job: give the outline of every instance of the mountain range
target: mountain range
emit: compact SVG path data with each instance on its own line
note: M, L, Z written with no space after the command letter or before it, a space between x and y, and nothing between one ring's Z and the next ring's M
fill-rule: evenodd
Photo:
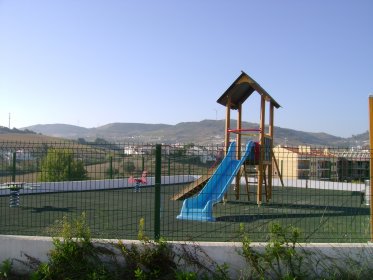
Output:
M163 143L184 143L207 144L221 144L224 140L225 120L203 120L199 122L182 122L174 125L166 124L125 123L112 123L93 128L88 128L65 124L39 124L23 128L23 130L33 131L44 135L72 139L77 139L81 138L90 141L100 138L110 141L117 142ZM274 127L275 145L280 144L292 146L304 145L323 146L337 146L341 147L362 146L368 145L369 135L367 132L347 138L335 136L323 132L317 133L300 131L287 128ZM247 122L242 122L242 127L247 128L258 128L259 124ZM231 128L235 127L236 121L232 119Z

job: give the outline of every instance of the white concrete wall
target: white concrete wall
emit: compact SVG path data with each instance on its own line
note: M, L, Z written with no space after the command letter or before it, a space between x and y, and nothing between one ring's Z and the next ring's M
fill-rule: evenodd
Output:
M8 259L12 260L14 270L21 273L27 273L31 269L23 263L29 261L27 255L44 262L48 262L48 252L53 248L52 239L48 237L12 236L6 235L0 235L0 263ZM207 265L212 262L207 260L206 255L214 262L221 264L228 264L232 279L237 279L249 269L247 264L244 259L239 253L241 249L241 243L218 242L199 242L195 243L181 242L173 242L176 253L186 249L187 251L199 254L201 260L205 259ZM312 244L300 244L298 248L305 251L313 254L316 263L318 259L329 259L335 264L335 260L350 258L360 262L362 266L369 265L371 255L373 251L373 244L368 243L350 244L333 244L316 243ZM263 250L267 243L252 243L253 248L259 250ZM94 242L101 243L117 243L118 240L94 240ZM139 243L138 241L128 240L123 240L124 244Z
M283 181L285 187L304 188L323 190L331 190L346 191L365 192L366 187L365 184L357 183L351 183L339 182L327 181L300 179L292 179L284 178ZM277 178L273 178L272 183L274 187L281 187L281 181ZM249 178L249 183L255 185L257 180L253 178ZM246 184L245 180L243 177L239 180L241 184ZM231 183L233 184L236 182L234 181Z
M135 183L130 183L127 177L123 179L114 179L96 180L74 181L52 182L46 182L34 183L35 187L28 189L24 189L20 190L20 194L50 193L57 192L70 192L74 191L78 192L83 191L88 191L114 189L130 188L135 186ZM196 176L190 175L177 175L173 176L161 176L161 184L165 185L186 184L196 180ZM143 187L151 187L155 185L155 177L147 177L147 184L141 186ZM9 195L10 192L9 189L0 189L0 196L4 196ZM31 186L34 184L30 184Z
M27 272L31 269L23 264L22 265L22 261L27 263L28 261L27 255L35 258L43 262L48 262L48 252L53 248L52 239L45 237L16 236L4 235L0 235L0 263L7 259L12 260L13 266L16 272L23 273Z

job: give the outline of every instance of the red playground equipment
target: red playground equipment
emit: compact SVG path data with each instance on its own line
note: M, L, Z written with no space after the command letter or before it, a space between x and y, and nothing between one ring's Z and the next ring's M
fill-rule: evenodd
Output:
M134 189L135 187L135 192L140 192L140 186L142 185L146 185L147 183L147 172L145 169L142 173L142 174L141 178L135 178L132 176L128 178L128 183L133 184L135 184Z

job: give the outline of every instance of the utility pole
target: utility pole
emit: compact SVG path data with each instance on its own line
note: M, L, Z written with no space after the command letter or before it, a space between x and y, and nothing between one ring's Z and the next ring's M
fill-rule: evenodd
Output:
M10 126L11 120L11 113L9 113L8 123L8 127L10 130L11 124Z

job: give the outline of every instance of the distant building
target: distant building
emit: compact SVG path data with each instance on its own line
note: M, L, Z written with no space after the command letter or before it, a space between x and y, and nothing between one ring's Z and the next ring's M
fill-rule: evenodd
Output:
M211 153L210 152L209 154L207 150L197 146L191 146L193 147L189 147L186 151L186 155L189 156L194 156L198 157L201 163L214 162L216 159L215 155Z
M363 181L369 179L370 175L369 171L370 167L370 152L367 150L355 149L351 149L347 151L342 151L334 153L338 158L338 176L340 181Z
M151 150L155 148L151 146L135 145L137 146L126 146L124 149L124 154L127 155L142 155L151 154Z
M134 145L130 146L125 146L123 150L124 155L150 155L155 150L155 146L153 145ZM162 154L165 155L169 155L170 153L170 146L168 145L162 145Z
M272 149L278 163L280 172L284 178L297 179L328 180L334 181L338 179L337 164L338 158L327 149L318 149L307 146L292 147L282 146L278 146Z
M33 155L29 152L24 150L17 150L15 153L16 160L19 161L24 161L33 160L35 159ZM4 156L6 160L10 161L13 160L13 156L14 152L7 151L9 152L5 152Z
M124 149L124 154L127 155L133 155L138 154L138 150L137 147L133 146L126 146Z

